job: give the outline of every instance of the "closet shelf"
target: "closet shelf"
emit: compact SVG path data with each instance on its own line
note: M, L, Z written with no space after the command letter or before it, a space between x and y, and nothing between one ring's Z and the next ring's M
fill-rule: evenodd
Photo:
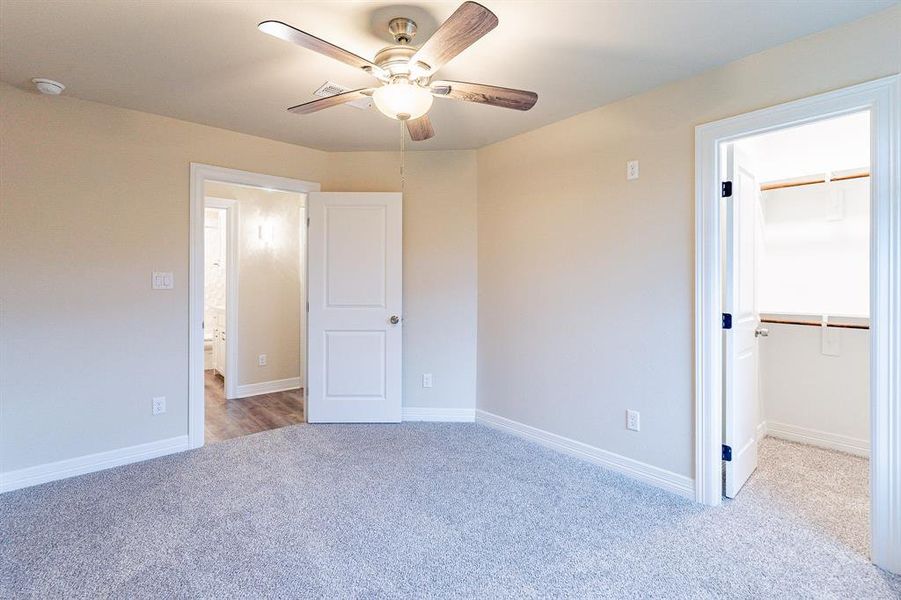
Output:
M811 320L793 320L787 319L761 318L761 323L807 326L821 327L823 322ZM834 322L827 322L825 326L829 327L851 329L869 330L869 325L863 324L842 323Z

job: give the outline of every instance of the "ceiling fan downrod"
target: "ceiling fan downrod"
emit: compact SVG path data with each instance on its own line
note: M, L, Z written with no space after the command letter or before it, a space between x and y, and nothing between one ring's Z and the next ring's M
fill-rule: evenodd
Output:
M416 33L417 29L416 23L411 19L403 17L397 17L390 20L388 25L388 29L397 44L409 45Z

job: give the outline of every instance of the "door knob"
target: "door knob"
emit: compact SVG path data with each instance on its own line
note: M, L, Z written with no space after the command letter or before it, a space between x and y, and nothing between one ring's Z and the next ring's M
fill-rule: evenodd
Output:
M766 328L759 327L755 329L755 338L758 337L768 337L769 330Z
M396 325L400 322L400 318L396 315L392 315L389 319L389 321L392 325Z

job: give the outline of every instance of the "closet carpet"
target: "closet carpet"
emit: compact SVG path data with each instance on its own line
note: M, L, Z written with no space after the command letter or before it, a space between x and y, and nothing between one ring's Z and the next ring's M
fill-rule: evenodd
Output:
M377 598L648 598L899 598L901 580L869 564L866 557L866 461L774 440L764 441L759 469L736 499L716 508L708 508L477 424L407 424L395 425L297 425L229 440L192 451L0 495L0 597L227 598L268 597Z

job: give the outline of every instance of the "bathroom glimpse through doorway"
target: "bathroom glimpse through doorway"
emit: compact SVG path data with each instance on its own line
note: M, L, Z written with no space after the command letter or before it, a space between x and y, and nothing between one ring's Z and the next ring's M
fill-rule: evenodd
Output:
M203 327L205 380L220 378L224 398L235 398L237 367L229 364L237 357L234 346L238 340L228 334L236 332L236 321L238 273L237 238L239 217L237 200L207 196L204 202L204 298Z
M294 424L305 422L306 338L306 192L319 190L317 184L203 165L191 165L191 300L189 420L189 436L193 447Z
M207 180L204 186L204 381L205 435L207 444L303 422L305 418L303 335L305 317L303 291L305 264L305 195L296 192Z

